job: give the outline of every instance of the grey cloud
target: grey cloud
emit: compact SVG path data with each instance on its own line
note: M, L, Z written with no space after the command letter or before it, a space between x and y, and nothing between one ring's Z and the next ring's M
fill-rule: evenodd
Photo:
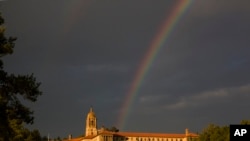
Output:
M87 65L86 68L87 71L103 71L101 72L105 71L103 72L108 71L109 71L113 72L111 71L118 72L126 72L130 69L129 68L123 65L119 65L105 64L100 64L98 65Z
M44 94L34 106L36 120L34 126L40 130L42 135L46 135L48 132L64 137L71 133L75 136L82 134L86 113L91 105L94 107L100 124L113 126L118 117L123 104L142 60L150 45L157 35L163 23L174 8L177 0L159 1L146 0L142 1L106 1L80 0L70 1L66 0L42 1L35 2L30 0L14 1L7 0L1 3L1 11L6 20L8 35L18 36L14 54L4 58L5 69L10 72L25 74L33 72L37 78L42 84L41 88ZM124 128L129 131L165 132L170 131L183 133L186 127L199 131L202 127L211 122L222 124L236 123L242 119L250 118L248 113L236 109L246 109L249 105L249 91L250 69L249 65L250 39L249 0L236 1L232 0L194 1L188 11L182 15L168 38L156 55L152 64L145 75L131 106L131 114L127 116L128 125Z
M217 100L221 101L230 99L230 101L236 100L234 98L238 97L240 95L247 97L247 95L245 95L250 93L250 84L247 84L242 86L229 88L223 88L215 90L207 91L201 93L195 94L191 96L184 96L182 97L175 103L164 106L164 108L168 109L169 110L177 110L190 108L190 106L193 106L198 107L202 105L206 105L212 102L212 104L214 100L219 101Z

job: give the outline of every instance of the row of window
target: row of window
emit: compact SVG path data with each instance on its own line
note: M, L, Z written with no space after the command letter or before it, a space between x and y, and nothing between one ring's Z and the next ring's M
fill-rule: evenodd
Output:
M108 141L108 139L112 139L112 136L103 136L103 141Z
M144 138L140 137L132 138L134 137L129 138L112 136L103 136L103 138L104 140L102 141L108 141L108 139L114 139L114 141L124 141L128 140L130 141L134 141L135 138L136 140L137 141L183 141L182 138Z
M182 138L141 138L137 137L136 140L137 141L182 141ZM131 138L131 141L133 141L133 138Z

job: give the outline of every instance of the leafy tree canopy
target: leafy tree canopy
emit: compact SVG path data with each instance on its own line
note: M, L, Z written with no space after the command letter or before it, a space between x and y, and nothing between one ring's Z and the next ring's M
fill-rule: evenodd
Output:
M103 126L102 125L102 129L104 129L106 131L115 132L119 132L119 129L114 126L110 127L112 128L107 128Z
M250 125L250 120L243 120L239 123L242 125Z
M221 127L213 124L209 124L202 132L199 136L199 140L202 141L229 141L229 126L223 126Z
M4 70L4 65L2 59L5 56L13 53L13 51L17 38L13 37L6 37L5 34L4 20L0 12L0 141L2 140L6 141L13 140L17 140L23 136L25 131L23 127L24 123L28 124L32 124L34 120L33 112L30 108L23 105L20 98L31 102L35 102L42 93L39 89L40 83L36 82L36 80L33 74L25 75L20 75L10 74ZM38 132L34 130L34 134L38 134ZM31 138L33 137L28 137Z
M229 126L220 126L213 124L209 124L206 128L205 127L199 136L199 141L229 141L230 135L230 131ZM243 120L239 123L242 125L250 125L250 120Z

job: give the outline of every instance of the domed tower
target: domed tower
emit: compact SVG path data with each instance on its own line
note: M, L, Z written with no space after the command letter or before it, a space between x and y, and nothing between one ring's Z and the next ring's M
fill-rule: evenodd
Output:
M89 112L87 116L86 123L85 136L97 135L97 120L94 112L93 111L92 107L91 107Z

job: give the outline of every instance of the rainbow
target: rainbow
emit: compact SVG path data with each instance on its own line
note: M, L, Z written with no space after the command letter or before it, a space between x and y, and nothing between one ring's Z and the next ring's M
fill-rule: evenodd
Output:
M178 0L171 13L166 19L161 27L159 31L154 38L142 60L136 72L135 76L127 93L119 115L118 120L116 126L122 131L125 126L125 124L128 117L129 116L131 107L135 98L139 91L139 89L145 77L145 76L150 68L159 51L163 46L168 38L170 37L171 33L176 26L178 22L190 6L193 0Z

